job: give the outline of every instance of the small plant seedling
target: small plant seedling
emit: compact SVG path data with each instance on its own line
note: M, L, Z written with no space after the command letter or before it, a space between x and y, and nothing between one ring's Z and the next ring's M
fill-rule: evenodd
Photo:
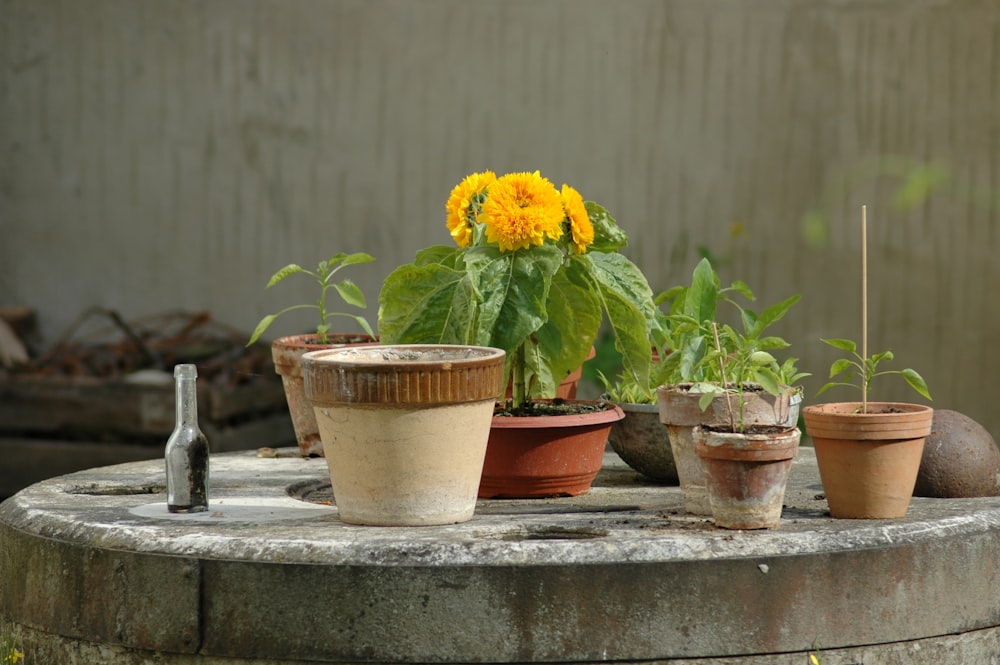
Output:
M312 276L320 287L320 297L315 304L300 304L289 306L274 314L267 315L258 323L246 346L254 344L276 319L287 312L298 309L317 309L319 313L319 323L316 329L322 343L327 343L330 330L328 316L344 316L354 319L366 333L374 338L375 334L366 319L362 316L339 312L327 312L326 305L327 293L330 288L334 288L346 304L363 309L367 307L363 292L353 281L346 279L333 283L333 275L346 266L373 262L375 257L363 252L348 254L341 252L326 260L320 262L315 270L308 270L296 264L289 264L274 274L265 287L270 288L293 274L304 274Z
M862 413L867 412L866 406L872 383L876 377L892 374L900 374L914 390L928 400L932 399L925 381L920 374L910 368L899 370L878 370L880 363L894 360L892 352L887 350L867 357L858 352L856 342L848 339L821 339L825 344L848 353L850 357L838 359L831 365L829 378L834 379L818 389L817 396L831 388L843 385L857 387L861 390L864 404ZM855 377L859 377L859 384L850 383Z

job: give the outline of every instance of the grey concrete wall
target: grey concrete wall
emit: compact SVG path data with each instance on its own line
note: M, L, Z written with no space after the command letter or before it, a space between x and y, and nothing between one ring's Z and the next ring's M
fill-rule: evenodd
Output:
M379 260L354 272L374 302L382 277L422 246L447 241L443 208L449 189L469 171L538 169L608 207L632 236L632 256L660 289L685 280L702 245L718 258L723 279L745 279L767 303L797 292L805 296L781 329L806 369L822 376L831 359L817 338L860 335L860 205L870 206L871 346L888 348L925 375L941 407L963 411L997 431L1000 419L981 392L999 363L994 339L1000 320L992 295L1000 267L991 257L1000 240L1000 5L988 0L549 0L6 0L0 3L0 304L37 307L46 338L57 338L86 305L105 305L133 317L176 308L209 309L221 320L249 330L261 315L312 295L303 283L262 291L269 274L291 260L309 264L337 251L371 251ZM894 207L897 163L865 173L872 160L888 156L943 167L941 186L902 211ZM875 397L912 399L902 384L888 381ZM273 332L296 332L307 325L300 316ZM804 225L807 213L822 203L827 217ZM838 186L847 173L858 181Z

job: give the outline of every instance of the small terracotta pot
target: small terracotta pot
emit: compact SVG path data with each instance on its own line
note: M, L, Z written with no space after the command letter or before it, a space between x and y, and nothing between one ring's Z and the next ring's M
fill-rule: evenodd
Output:
M675 386L660 386L657 391L660 421L667 426L671 448L677 469L685 511L697 515L712 515L702 464L694 450L693 427L700 425L723 427L730 423L727 395L719 394L703 412L699 404L702 394L689 391L692 384L680 384ZM744 392L743 422L747 426L759 425L796 426L801 396L789 392L776 397L760 389L752 392ZM729 394L735 408L738 399L737 395Z
M327 334L328 343L321 343L319 335L311 334L287 336L275 339L271 344L272 358L276 373L281 376L292 423L300 453L304 457L324 455L315 417L311 406L305 396L302 374L302 357L306 352L352 345L378 343L367 334Z
M821 479L832 516L836 518L867 518L872 519L905 517L918 475L925 439L930 433L933 420L933 409L927 406L907 403L869 402L869 413L858 413L862 403L851 402L816 405L803 409L807 433L812 439L816 453Z
M693 431L696 453L703 464L712 515L717 526L729 529L752 529L775 528L779 527L784 496L792 462L797 453L801 433L797 428L765 433L740 433L717 431L696 427Z
M495 402L503 389L504 351L485 347L440 345L387 345L383 346L359 346L311 352L302 356L306 396L314 407L340 518L347 523L385 526L446 524L467 521L473 517Z
M625 416L620 407L609 403L607 409L582 414L520 417L493 416L482 477L478 493L481 498L536 498L579 495L588 492L603 463L604 452L612 424ZM575 401L582 404L600 404L592 401Z

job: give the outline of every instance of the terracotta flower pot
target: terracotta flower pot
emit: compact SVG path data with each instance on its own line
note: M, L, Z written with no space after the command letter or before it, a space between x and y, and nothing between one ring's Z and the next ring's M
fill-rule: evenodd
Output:
M578 414L517 417L493 416L482 477L478 493L481 498L534 498L579 495L588 492L603 463L604 452L612 424L625 416L620 407L609 403L606 409ZM602 403L587 401L570 401L569 403L596 405Z
M711 511L702 464L694 449L693 430L696 426L724 427L730 423L729 412L725 395L721 394L714 398L706 410L702 411L699 404L702 394L690 392L690 384L680 384L676 386L661 386L657 390L660 421L667 426L670 443L678 473L685 511L697 515L710 515ZM743 421L746 426L761 425L771 425L793 427L797 421L801 398L796 392L774 396L762 390L751 391L744 391ZM736 407L738 396L731 393L732 404Z
M483 347L438 345L353 346L307 353L302 357L306 396L314 408L330 474L336 505L343 522L384 526L449 524L471 520L474 512L495 402L503 388L505 354L502 350Z
M930 433L933 419L933 409L927 406L907 403L869 402L869 413L858 413L862 403L850 402L808 406L803 411L807 433L811 437L815 448L821 479L832 516L838 518L900 518L906 515L919 470L925 439Z
M307 334L282 337L274 340L271 345L272 357L276 373L281 376L291 419L300 453L303 457L323 455L323 450L315 417L312 408L305 396L302 374L302 357L306 352L359 344L373 344L378 343L366 334L344 334L328 334L328 342L323 344L317 334Z
M729 529L752 529L775 528L779 527L784 496L792 462L797 453L801 432L796 428L767 432L734 433L697 427L693 431L695 450L703 465L712 516L717 526Z
M625 415L623 419L614 423L609 434L609 444L624 462L647 478L656 482L675 485L679 482L677 469L670 443L668 429L659 419L658 404L618 403Z

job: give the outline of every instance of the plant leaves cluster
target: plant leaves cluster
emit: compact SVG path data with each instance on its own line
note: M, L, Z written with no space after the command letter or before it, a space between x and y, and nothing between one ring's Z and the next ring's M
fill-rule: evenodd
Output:
M647 384L651 352L650 331L657 318L652 292L641 270L618 251L627 245L627 236L603 206L587 201L585 206L594 231L594 241L583 255L568 251L565 240L513 251L501 251L495 244L483 243L464 247L434 246L418 252L413 263L400 266L385 279L379 298L379 330L383 343L436 343L481 345L504 349L507 354L506 374L525 384L514 386L515 403L520 395L528 399L554 397L559 383L586 360L606 316L623 361L624 372L638 382Z
M797 372L797 358L788 358L780 363L771 352L790 346L783 338L768 334L768 329L784 317L801 296L795 295L757 312L739 301L755 302L756 298L746 282L736 281L724 288L709 260L704 257L693 270L690 286L678 286L658 294L654 300L659 309L656 323L651 329L650 342L657 352L646 383L637 383L627 375L621 375L614 384L602 377L609 398L626 398L641 403L655 403L655 389L661 385L693 384L692 389L707 394L706 401L719 392L748 383L757 383L774 395L791 388L809 374ZM720 322L718 312L720 302L732 307L741 327Z
M838 359L832 363L829 374L830 381L817 390L817 396L836 386L848 386L860 389L865 402L867 402L874 379L881 376L896 374L901 376L912 389L928 400L932 399L925 381L919 373L910 368L899 370L878 370L880 363L893 361L894 357L892 352L888 350L865 357L857 349L857 345L853 340L838 338L821 340L826 344L847 353L848 357ZM857 378L857 383L852 383Z
M348 266L368 263L376 260L369 254L361 252L348 254L342 252L336 254L329 259L320 261L315 270L308 270L296 264L288 264L275 273L267 283L266 288L271 288L292 275L303 274L311 276L321 289L317 302L291 305L275 313L264 316L257 325L246 346L254 344L277 318L290 311L298 309L318 309L319 319L316 330L322 343L326 343L331 329L329 317L342 316L355 320L365 333L374 338L375 334L368 322L363 316L348 313L327 311L327 295L330 288L334 289L345 303L363 309L367 307L365 296L359 286L349 279L332 281L337 272Z

